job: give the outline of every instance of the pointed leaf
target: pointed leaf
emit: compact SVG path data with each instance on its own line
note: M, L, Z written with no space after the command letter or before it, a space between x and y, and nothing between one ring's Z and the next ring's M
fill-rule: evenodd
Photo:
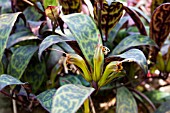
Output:
M116 99L117 100L116 104L117 102L116 107L116 113L138 113L137 105L135 100L133 96L129 90L125 87L120 87L122 88L118 88L117 90Z
M9 85L21 85L26 83L23 83L17 79L11 76L6 74L2 74L0 77L0 90L1 90L5 87Z
M167 101L162 104L161 105L154 113L169 113L170 111L170 100Z
M147 36L140 35L136 34L132 35L131 35L123 39L114 49L111 54L119 54L129 48L137 46L141 46L145 45L156 46L155 42Z
M51 113L60 113L58 112L67 113L65 112L70 113L75 113L80 107L83 103L94 90L94 88L90 88L79 85L68 84L66 85L65 85L59 88L56 92L53 98L52 111Z
M128 7L124 6L125 11L129 14L135 23L138 28L139 31L141 35L143 35L147 36L147 33L145 28L144 25L140 19L138 14L134 11L132 10Z
M161 5L154 11L154 12L151 19L150 28L150 37L156 42L159 47L161 47L166 39L170 32L170 13L169 15L170 9L170 3L166 3Z
M111 55L108 57L118 57L128 59L130 59L137 63L144 71L145 74L147 74L148 68L146 58L142 51L137 49L131 49L119 55Z
M50 46L52 45L60 42L70 41L72 41L58 35L51 35L47 37L42 41L42 42L39 47L38 56L40 60L42 53L42 52Z
M0 27L1 25L0 30L0 62L2 59L2 57L7 44L8 38L10 34L16 20L21 13L22 12L17 12L19 13L5 14L0 15Z
M53 97L56 91L56 89L49 89L51 90L47 90L43 92L36 96L36 97L39 101L40 103L43 107L44 108L49 112L51 111L52 105Z
M93 67L92 63L93 59L94 53L95 48L98 43L100 34L99 29L98 31L97 27L93 21L89 16L82 14L75 13L75 14L66 15L62 17L62 20L66 23L76 39L77 43L78 43L80 48L83 53L83 54L90 65ZM77 24L78 23L80 24Z
M73 84L78 84L82 85L82 84L78 77L73 75L70 75L66 76L60 77L59 81L60 83L60 85Z
M15 77L19 79L20 79L26 68L29 62L33 55L37 50L38 49L37 46L29 45L25 46L21 46L14 51L12 56L10 60L10 62L8 66L7 73L14 76Z

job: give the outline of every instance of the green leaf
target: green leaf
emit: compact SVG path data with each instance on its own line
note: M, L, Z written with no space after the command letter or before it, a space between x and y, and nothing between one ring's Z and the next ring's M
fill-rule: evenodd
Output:
M43 51L52 45L60 42L71 41L69 40L64 38L58 35L51 35L47 37L42 41L42 42L39 47L38 55L39 59L40 59Z
M44 0L43 3L45 10L47 7L48 6L58 6L58 0Z
M169 113L170 111L170 100L168 101L167 101L161 104L161 106L153 113Z
M125 87L121 87L117 89L116 100L117 100L116 105L116 113L138 113L137 105L135 100L133 96L129 90Z
M78 84L82 85L82 84L78 77L73 75L67 75L69 76L64 76L59 78L60 85L73 84Z
M66 84L68 85L61 86L56 92L53 98L52 109L51 113L60 113L58 112L65 113L75 113L80 107L83 103L94 90L94 88L86 87L80 85Z
M0 60L0 75L4 73L4 67L2 62Z
M155 42L147 36L140 35L138 34L133 34L135 35L131 35L123 39L114 49L111 54L119 54L129 48L137 46L141 46L145 45L156 46Z
M53 97L56 91L56 89L49 89L51 90L47 90L43 92L36 96L36 97L39 101L40 103L43 107L44 108L49 112L51 111L52 105Z
M108 57L118 57L122 58L129 59L135 62L143 69L145 74L147 74L148 70L148 68L146 58L142 51L137 49L131 49L119 55L111 55Z
M76 13L74 14L66 15L62 16L62 20L66 23L76 39L79 46L83 54L88 62L91 66L92 68L93 66L93 59L95 48L99 41L99 39L101 40L101 38L99 30L98 31L97 27L91 18L87 15ZM103 41L100 41L100 43L101 42ZM77 24L78 23L80 24Z
M37 46L29 45L25 46L21 46L14 51L12 56L10 60L10 62L8 66L7 73L14 76L15 77L19 79L20 79L26 68L29 62L33 55L37 50L38 49Z
M17 79L11 76L6 74L2 74L0 77L0 90L1 90L5 87L9 85L21 85L26 83L23 83Z
M28 82L30 83L28 84L31 84L33 92L34 93L35 93L39 90L41 91L41 89L39 89L43 82L46 77L47 77L46 68L45 61L38 62L40 61L38 59L35 55L31 60L26 69L23 75L23 79L21 80Z
M7 44L8 38L10 34L16 20L21 13L22 12L17 12L19 13L5 14L0 15L0 27L1 25L0 30L0 62L2 59L2 57Z

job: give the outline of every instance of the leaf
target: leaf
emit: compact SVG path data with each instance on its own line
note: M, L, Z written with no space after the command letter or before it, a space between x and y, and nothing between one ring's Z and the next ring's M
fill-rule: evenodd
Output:
M170 9L170 3L167 3L160 5L154 12L151 19L150 26L150 38L151 38L156 42L159 47L161 47L166 39L170 32L170 13L169 15Z
M152 0L151 5L151 13L153 13L155 9L165 1L166 0Z
M139 15L128 7L124 6L125 11L129 14L135 23L138 28L139 31L141 35L143 35L147 36L147 33L143 23L142 22L139 17Z
M0 14L10 13L13 12L11 6L11 0L0 0L0 8L1 6L0 10Z
M7 44L8 38L10 34L16 20L21 13L22 12L17 12L19 13L5 14L0 15L0 27L1 25L0 30L0 62L2 59L2 57Z
M2 62L0 60L0 75L4 73L4 67Z
M88 8L91 16L94 18L93 10L93 6L90 0L84 0L84 1Z
M52 109L51 113L60 113L58 112L65 113L75 113L80 107L83 103L94 90L94 88L86 87L80 85L66 84L68 85L61 86L56 92L53 98Z
M95 48L98 43L99 39L101 40L100 35L100 33L92 19L88 16L83 14L76 13L74 14L73 14L62 16L62 20L66 23L76 39L77 42L82 52L89 64L93 67L93 62L92 64ZM78 23L80 24L77 24Z
M169 107L170 103L170 100L169 100L161 104L161 106L153 113L169 113L170 111L170 105Z
M123 86L124 87L121 87L117 89L116 100L117 100L116 105L116 113L138 113L137 105L135 100L132 94L131 93L127 88Z
M104 6L100 9L98 9L98 4L97 2L94 6L94 18L97 24L100 24L97 22L101 21L101 25L102 30L106 37L107 40L108 35L113 27L117 24L123 14L123 4L119 2L113 2L109 5L107 2L107 1L104 0L102 4ZM99 10L101 11L101 17L103 19L99 20L100 18L98 18ZM100 28L100 25L98 25L99 26Z
M14 51L12 56L10 60L10 62L8 66L7 73L14 76L16 78L20 79L26 68L30 60L37 49L38 49L37 46L29 45L25 46L21 46Z
M43 107L44 108L49 112L51 111L52 105L53 97L56 91L56 89L50 89L48 90L47 90L43 92L36 96L36 97L39 101L40 103Z
M108 57L118 57L122 58L129 59L135 62L143 69L145 74L147 74L148 70L148 68L146 58L142 51L137 49L131 49L119 55L111 55Z
M59 82L62 87L62 85L71 84L78 84L82 85L82 84L78 77L73 75L67 75L69 76L64 76L59 78Z
M39 90L42 90L40 89L39 89L43 82L47 76L46 69L45 61L38 62L40 61L38 59L35 55L31 60L26 69L23 75L23 79L21 80L29 82L29 84L31 84L33 92L34 93L35 93Z
M51 35L47 37L46 37L42 42L39 47L38 55L39 59L40 59L43 51L52 45L57 43L67 41L72 41L67 39L66 39L58 35ZM63 38L63 39L62 40L62 38Z
M18 42L29 40L38 39L38 37L33 35L31 32L32 31L27 30L25 31L18 32L16 33L11 35L8 40L7 44L7 48L9 48L17 43L20 43Z
M6 74L2 74L0 77L0 90L1 90L5 87L9 85L21 85L26 83L23 83L17 79L11 76Z
M123 39L114 49L111 54L119 54L127 49L131 47L139 46L148 45L152 46L156 46L155 42L147 36L140 35L138 34L133 34L135 35L131 35Z
M47 7L48 6L58 6L58 0L44 0L43 3L45 10Z
M111 31L109 34L108 41L112 43L114 40L118 32L125 23L129 18L129 16L125 16L123 17L122 17L118 23L116 25Z

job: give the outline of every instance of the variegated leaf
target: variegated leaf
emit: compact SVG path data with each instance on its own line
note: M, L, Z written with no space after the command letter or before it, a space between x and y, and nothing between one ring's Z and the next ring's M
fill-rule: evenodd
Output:
M15 77L19 79L20 79L25 70L27 66L30 61L30 60L35 52L37 51L38 47L36 46L30 45L26 45L28 46L21 46L14 51L10 60L10 62L8 66L7 73L14 76Z
M83 103L94 90L94 88L86 87L80 85L66 84L68 85L61 86L56 92L53 98L52 109L51 113L67 113L65 112L70 113L75 113L80 107Z
M9 85L21 85L26 83L23 83L17 79L11 76L12 75L2 74L0 77L0 90L1 90L5 87Z
M51 35L47 37L42 41L42 42L39 47L38 56L40 60L42 53L42 52L50 46L57 43L62 42L69 41L71 40L65 39L65 38L58 35Z
M113 2L109 5L106 0L104 0L101 9L98 9L98 4L97 2L94 6L94 17L97 24L99 24L98 21L100 21L101 22L101 28L107 39L107 37L113 27L117 24L121 17L123 13L123 4L119 2ZM98 14L99 12L97 11L101 10L101 16L101 20L99 20L100 18L98 18ZM98 25L99 26L100 28L100 25Z
M51 112L52 105L53 97L56 91L56 89L50 89L48 90L47 90L43 92L36 96L36 97L39 101L40 103L43 107L44 108L49 112Z
M124 86L117 89L116 100L117 100L116 103L116 113L138 113L137 104L133 96L129 90L125 87Z
M21 13L22 12L17 12L19 13L4 14L0 15L0 62L2 59L2 57L7 44L8 38L10 34L16 20Z
M144 25L140 19L138 14L134 11L128 7L124 6L125 11L129 14L135 23L141 35L143 35L147 36L147 33L145 28Z
M77 84L81 85L82 84L78 77L73 75L67 75L69 76L64 76L59 78L60 85L73 84Z
M89 16L82 14L76 13L74 14L66 15L62 17L62 20L66 23L76 39L77 42L83 54L88 62L91 66L92 68L93 66L93 59L95 48L99 41L99 38L101 40L101 38L99 30L98 31L97 27L93 21ZM80 24L77 24L78 23ZM103 41L100 41L101 42Z
M167 3L163 4L156 9L153 14L151 19L150 28L150 38L151 38L156 42L159 47L161 47L164 42L169 34L170 32L170 12L169 14L170 10L170 3Z
M153 13L155 9L165 1L166 0L152 0L151 7L151 13Z
M119 55L111 55L108 57L118 57L122 58L129 59L135 62L143 69L145 74L147 74L148 70L148 68L146 58L142 51L137 49L131 49Z
M111 54L115 54L113 55L119 54L127 49L132 47L145 45L156 46L156 43L151 39L147 36L140 35L136 34L132 35L131 35L123 39L114 49Z
M82 2L81 0L59 0L59 4L62 6L62 10L65 15L73 13L80 13L81 12Z
M165 102L161 104L161 106L153 113L169 113L170 111L170 100L169 100Z

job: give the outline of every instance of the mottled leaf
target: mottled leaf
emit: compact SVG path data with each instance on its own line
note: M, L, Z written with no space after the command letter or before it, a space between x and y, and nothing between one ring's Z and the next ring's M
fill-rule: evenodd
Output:
M58 0L44 0L43 3L45 10L47 7L48 6L57 6L58 4Z
M138 29L141 34L142 35L146 35L147 37L147 33L145 28L144 25L140 19L138 14L134 11L132 10L128 7L124 6L125 11L129 14L135 23L138 28Z
M11 76L6 74L2 74L0 77L0 90L1 90L5 87L9 85L21 85L25 83L23 83L17 79Z
M21 13L19 11L18 13L4 14L0 15L0 27L1 25L0 30L0 61L1 61L4 51L6 47L8 38L10 34L16 20Z
M111 31L108 36L108 41L112 43L114 40L118 32L125 23L125 21L126 23L129 18L129 16L124 16L126 17L122 17L118 23L116 25Z
M56 92L53 98L52 109L51 113L60 113L58 112L65 113L75 113L80 107L83 103L94 90L94 88L86 87L80 85L66 84L68 85L61 86Z
M142 51L137 49L131 49L119 55L111 55L108 57L118 57L128 59L130 59L135 62L143 69L145 74L147 74L148 68L146 58Z
M30 85L31 83L33 93L36 93L38 91L44 80L47 76L46 69L45 61L43 61L39 62L38 57L37 59L35 55L31 60L26 69L24 73L22 78L24 78L21 80L28 82Z
M29 40L38 39L38 37L33 35L31 32L32 31L27 30L25 31L23 31L12 34L9 38L7 44L7 48L9 48L17 43L20 43L18 42Z
M113 2L109 5L107 2L107 1L104 0L102 6L101 10L100 8L99 10L98 7L99 9L98 4L97 2L94 6L94 16L95 20L99 27L101 27L102 30L106 37L107 39L109 32L110 34L111 29L117 24L123 13L123 4L119 2ZM101 11L101 16L101 20L99 20L100 18L98 18L99 11ZM101 26L99 25L101 22ZM100 22L100 23L97 22L101 21Z
M80 0L59 0L59 4L62 6L62 10L65 15L73 13L80 13L81 11L82 5L82 1Z
M36 97L39 101L40 103L43 107L44 108L49 112L51 111L52 105L53 97L56 91L56 89L50 89L48 90L47 90L43 92L36 96Z
M20 79L25 70L27 66L30 61L30 60L35 52L36 50L37 52L38 47L36 46L30 45L26 45L28 46L21 46L14 51L10 60L10 62L8 66L7 73L14 76L15 77L19 79Z
M79 80L77 76L71 75L67 75L69 76L64 76L59 78L59 81L60 85L73 84L80 84L81 85L82 84L80 80Z
M137 105L135 100L133 96L129 90L125 87L121 87L117 89L116 100L117 100L116 103L116 113L138 113Z
M131 35L123 39L114 49L111 54L115 54L113 55L118 54L119 54L127 49L131 47L139 46L148 45L152 46L156 46L155 42L147 36L140 35L136 34L132 35Z
M75 13L75 14L66 15L62 17L62 20L66 23L76 39L79 46L81 50L89 64L93 67L92 63L94 54L95 48L98 43L99 39L101 40L100 37L100 33L92 19L88 16L87 15ZM78 23L80 24L77 24Z
M159 47L161 47L166 39L170 32L170 13L169 15L170 9L170 3L166 3L164 4L163 4L156 9L153 14L151 19L150 28L150 38L151 38L156 42Z
M38 55L39 59L40 59L43 51L52 45L60 42L71 41L67 39L58 35L51 35L47 37L42 41L42 42L39 47Z
M169 100L165 102L161 104L161 106L153 113L169 113L170 111L170 100Z

